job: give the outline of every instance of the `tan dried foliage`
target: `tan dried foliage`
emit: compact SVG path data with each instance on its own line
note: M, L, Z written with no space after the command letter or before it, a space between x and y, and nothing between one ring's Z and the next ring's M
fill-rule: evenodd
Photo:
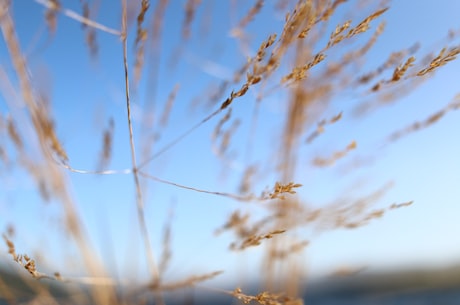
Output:
M15 125L11 117L8 117L7 120L7 128L8 134L10 138L11 139L18 150L22 150L23 146L23 142Z
M314 159L312 163L317 166L322 167L329 166L333 165L336 161L346 156L350 151L354 150L357 146L356 141L353 141L345 147L345 149L336 152L331 156L327 158L317 157Z
M150 6L149 0L141 0L141 8L139 13L137 17L137 23L135 43L136 52L135 56L134 71L134 78L136 83L140 81L142 68L144 63L145 49L145 44L147 40L148 36L147 30L143 28L144 19L147 12Z
M405 136L411 133L427 128L436 123L442 118L449 112L460 109L460 94L458 94L453 101L440 110L432 114L428 117L422 121L416 122L398 131L393 132L387 139L388 143L396 141Z
M388 10L388 8L385 8L378 10L369 16L367 17L362 21L355 27L349 30L346 36L348 38L352 37L358 34L362 33L366 31L370 28L370 22L378 17Z
M102 137L102 149L99 160L97 168L100 170L106 169L109 164L111 160L113 147L113 141L115 124L113 118L110 118L108 123L108 127L104 130Z
M248 222L250 215L248 214L241 215L241 211L237 210L232 213L228 221L220 228L215 231L215 234L218 235L222 233L224 231L234 229L236 232L238 236L245 236L249 235L247 232L246 226Z
M326 55L322 53L319 53L314 56L312 60L306 64L300 67L295 67L292 71L292 72L285 76L281 79L281 83L291 82L304 80L307 76L307 74L306 74L310 69L318 64L323 61L326 57Z
M256 173L256 167L254 166L248 166L244 171L240 184L239 189L239 193L244 194L245 194L249 193L252 188L254 177Z
M245 16L239 21L237 26L236 29L240 30L247 26L261 10L264 4L264 0L257 0Z
M393 75L391 81L399 81L404 75L411 66L413 66L413 62L415 61L415 57L412 56L407 59L407 60L403 65L398 67L394 70Z
M14 261L18 262L18 255L16 254L15 247L13 242L7 238L7 236L3 234L2 236L8 248L8 255L9 253L12 257Z
M10 254L15 262L21 266L26 270L28 271L30 275L34 278L40 279L43 278L49 278L47 275L37 271L36 266L35 260L31 259L27 254L21 255L16 254L15 249L14 243L4 235L3 234L3 238L8 248L8 254Z
M280 47L278 56L283 55L280 53L284 53L283 49L287 47L292 43L295 38L305 38L310 29L313 24L314 18L315 16L312 1L299 1L296 6L292 13L288 13L285 19L285 23L280 39L281 46Z
M57 0L49 0L50 5L48 9L45 14L45 19L49 29L51 33L55 33L57 25L57 20L56 16L58 11L61 9L61 5L59 1Z
M373 71L359 77L357 82L365 84L369 82L373 79L381 74L388 69L393 67L403 60L404 57L409 54L410 55L414 54L421 46L417 43L410 47L396 52L392 52L384 62L377 68ZM398 68L397 66L395 70Z
M215 140L220 136L221 136L222 132L223 125L230 120L232 112L232 108L229 108L225 115L220 119L218 123L214 129L212 136L212 139Z
M392 204L384 209L373 207L391 185L386 185L374 192L354 200L339 197L332 205L315 209L306 206L298 196L291 196L301 184L276 182L272 190L255 197L251 192L256 168L247 166L243 177L239 195L197 188L158 178L141 169L154 159L167 151L194 131L224 110L229 109L217 124L212 135L212 141L218 141L218 155L226 154L232 137L240 122L232 117L230 106L235 100L244 96L258 83L262 90L284 61L294 58L294 62L276 76L275 88L269 88L269 93L287 89L290 96L286 104L285 128L280 143L280 160L276 169L280 181L289 181L295 174L299 153L297 149L304 138L309 144L329 126L341 120L342 112L329 119L318 122L315 131L306 138L306 126L310 127L324 114L334 93L367 84L388 69L393 72L390 79L382 79L372 86L371 91L378 92L377 103L382 103L399 95L400 91L384 98L378 91L402 84L414 85L406 80L426 75L456 58L460 52L460 47L444 48L434 58L425 63L415 62L414 50L409 49L391 54L375 71L362 75L355 75L350 72L374 45L386 25L382 21L362 47L350 49L334 63L329 56L344 40L353 38L369 30L372 22L389 9L380 7L353 28L351 19L339 24L330 35L326 45L317 49L326 28L321 23L325 25L344 0L326 1L301 0L287 15L280 35L272 34L260 44L256 54L233 73L233 79L223 80L210 96L217 109L141 163L137 163L129 88L130 81L127 47L128 33L127 0L122 1L122 32L91 21L89 3L82 0L83 16L62 7L58 0L35 0L47 8L46 22L51 33L56 31L56 13L61 13L80 22L86 30L86 42L92 54L97 55L96 30L120 36L123 46L124 79L132 168L117 172L133 176L136 189L136 206L146 258L152 280L144 289L154 292L158 304L163 304L161 292L190 287L219 275L221 271L191 276L175 282L163 283L163 276L172 258L171 241L171 218L165 223L163 234L163 252L157 265L144 212L144 192L139 180L140 176L157 182L192 191L225 197L244 202L255 202L260 207L267 208L268 214L256 220L242 209L232 213L226 223L214 232L218 234L231 229L238 239L229 245L231 250L241 250L259 245L271 238L267 254L267 272L275 270L275 264L288 262L289 255L300 252L310 243L306 240L287 243L288 231L306 226L317 226L319 230L348 229L358 228L384 216L387 211L412 205L413 201ZM27 62L21 52L13 23L8 11L8 2L2 0L0 10L0 24L21 89L41 150L51 160L58 159L66 168L79 173L96 173L92 171L76 170L69 166L67 154L58 139L53 120L42 100L36 96L29 75ZM137 17L135 44L134 80L140 81L147 41L151 42L154 70L159 63L160 35L168 0L159 1L152 18L152 35L149 39L145 21L150 5L149 0L142 0ZM29 164L25 165L36 180L44 197L65 189L65 183L57 170L48 163L41 165ZM67 223L93 275L102 269L97 267L81 232L79 221L70 199L63 195ZM254 302L264 305L303 305L302 299L265 291L253 296L245 294L238 288L227 293L246 303ZM436 123L448 112L460 108L460 103L456 100L427 118L389 136L388 143ZM35 260L26 255L17 255L13 242L3 235L9 255L35 278L64 279L59 272L50 277L37 271ZM106 168L112 153L114 123L112 119L104 132L100 166ZM192 23L201 0L187 0L182 31L182 41L190 37ZM318 157L313 160L314 165L322 167L331 165L357 148L353 141L343 149L326 158ZM265 1L257 0L246 15L238 22L235 31L242 31L262 10ZM177 84L170 94L159 121L162 127L166 126L179 87ZM6 126L7 133L18 149L25 145L12 119L8 119ZM109 293L100 293L96 287L92 301L99 304L107 304ZM285 291L295 291L296 277L292 276ZM290 1L278 0L276 6L287 8ZM0 157L6 160L6 152L0 146ZM283 270L297 270L293 263ZM50 167L50 178L42 173ZM223 94L231 90L230 85L235 87L227 97ZM232 124L224 130L224 126L232 119ZM88 280L94 284L98 279L94 277ZM116 170L98 172L114 174ZM331 62L318 65L327 59ZM263 92L258 95L263 101Z
M9 164L9 159L8 154L7 154L5 149L1 146L0 147L0 160L5 164Z
M152 45L156 48L157 48L161 45L158 40L160 36L162 27L163 25L164 17L167 6L169 2L169 0L159 0L161 1L157 1L157 6L156 6L152 20L152 27L151 25L152 30L151 32L152 38L151 45Z
M172 251L171 245L172 225L172 220L174 215L174 211L171 207L167 220L164 225L163 230L162 251L161 256L159 262L158 268L160 276L164 274L169 266L169 265L171 261L173 252Z
M86 42L90 51L90 55L93 57L97 57L99 49L97 42L96 35L96 31L92 28L88 28L86 31Z
M310 134L306 139L306 143L311 143L320 135L324 133L326 124L327 125L331 125L334 124L339 121L342 117L342 112L340 112L340 113L333 117L329 120L324 120L324 119L317 123L317 127L316 130L311 133Z
M285 184L278 182L276 182L272 192L268 194L268 198L273 199L279 199L283 200L287 198L283 195L287 193L292 194L296 194L296 192L294 189L302 186L302 184L291 182Z
M263 242L261 241L267 239L271 239L276 235L278 235L286 232L286 230L275 230L266 234L256 235L252 235L247 237L239 244L235 243L231 243L230 245L230 249L233 250L243 250L249 247L259 246Z
M236 288L235 290L229 293L230 294L245 304L248 304L254 302L263 305L302 305L304 304L301 298L286 296L285 293L273 293L266 291L264 291L254 296L245 294L243 293L241 288Z
M194 18L197 8L200 4L202 0L187 0L186 4L185 5L185 17L182 29L182 38L186 39L189 38L191 30L190 28Z
M290 255L296 254L304 250L310 243L310 241L302 241L294 243L293 243L281 249L272 249L271 252L271 257L278 260L283 260L287 259Z
M421 70L417 73L417 76L422 76L427 74L455 59L456 59L457 55L460 54L460 47L454 47L447 50L447 48L443 48L437 56L430 62L429 66Z
M96 58L98 54L99 48L96 37L96 32L95 28L91 27L86 23L82 22L81 24L86 33L85 36L85 40L90 52L90 55L94 58ZM83 2L82 0L82 6L83 18L86 20L90 20L90 10L88 2Z
M169 117L173 107L178 92L180 88L180 84L176 84L172 90L169 95L162 114L161 116L160 123L161 126L164 127L168 124Z
M327 21L332 16L336 9L339 5L346 2L348 0L336 0L326 9L325 9L319 20L323 21Z
M405 202L397 204L395 203L390 206L389 209L396 209L404 207L407 207L413 204L413 201L407 201L409 202Z
M227 152L231 142L231 140L236 131L241 123L240 120L236 119L235 121L234 119L230 127L225 131L223 133L221 137L221 141L219 146L218 147L217 154L220 156L224 156Z
M335 30L330 36L330 38L326 48L329 48L337 44L342 41L346 37L342 33L349 28L351 24L351 20L349 20L340 26L338 25Z
M180 281L169 283L159 284L155 283L148 286L148 289L152 291L171 291L180 289L188 287L192 287L201 282L209 280L223 273L223 271L215 271L213 272L201 275L197 275L191 276Z
M370 39L369 39L365 45L360 48L356 50L353 50L348 53L344 56L344 63L348 63L352 62L357 58L359 58L365 55L372 47L376 42L378 38L383 32L385 28L385 22L381 22L377 27L377 28Z
M26 61L22 54L16 34L14 24L6 9L3 13L0 24L10 55L13 65L19 79L21 90L24 100L31 115L33 124L41 145L44 152L48 152L50 148L62 161L66 162L68 159L66 152L60 143L55 132L53 124L47 113L41 109L40 100L37 100L33 93L34 92L29 75Z

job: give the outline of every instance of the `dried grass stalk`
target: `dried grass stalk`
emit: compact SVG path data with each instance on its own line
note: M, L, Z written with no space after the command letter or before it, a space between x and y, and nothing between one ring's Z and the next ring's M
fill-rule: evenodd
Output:
M356 141L352 141L351 143L346 146L346 148L340 151L335 152L331 157L327 158L317 157L313 160L313 164L317 166L322 167L333 165L336 161L346 156L350 151L354 150L357 146Z
M430 63L428 67L421 70L417 73L417 76L423 76L446 64L450 61L454 60L459 53L460 55L460 47L454 47L448 50L444 47L440 52Z
M191 30L190 31L191 24L194 18L195 14L197 8L201 2L201 0L187 0L185 7L185 17L182 29L182 37L185 39L189 38Z
M217 271L206 274L191 276L183 280L175 282L158 285L156 284L149 285L148 289L152 291L171 291L194 286L199 283L205 281L209 280L223 273L223 271Z

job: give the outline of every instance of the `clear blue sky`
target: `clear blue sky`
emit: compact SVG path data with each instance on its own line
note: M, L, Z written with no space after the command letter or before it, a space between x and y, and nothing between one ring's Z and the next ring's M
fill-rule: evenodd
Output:
M393 180L393 186L376 204L376 208L413 200L412 206L395 210L359 229L318 233L308 227L297 232L298 236L312 241L305 251L305 271L312 274L326 274L344 266L378 268L442 265L460 261L460 245L457 240L460 190L460 146L458 142L459 112L449 112L437 124L407 136L390 145L381 147L386 136L417 121L421 121L447 105L459 91L460 62L453 62L439 70L410 94L364 118L354 117L352 106L360 102L361 92L346 92L336 97L324 116L311 119L312 129L318 121L343 111L343 119L335 125L326 126L326 132L312 144L303 146L295 181L304 184L297 195L313 207L321 207L345 193L351 196L363 195ZM37 89L48 93L58 134L74 168L92 170L96 168L101 149L102 134L111 117L115 123L113 158L108 168L119 170L131 167L125 102L121 43L119 37L98 31L97 38L99 49L97 59L90 58L81 24L60 14L57 19L57 31L50 37L44 21L44 7L34 1L13 1L13 13L20 42ZM142 114L146 102L154 100L156 121L160 117L169 94L179 83L176 100L166 127L153 126L159 137L152 147L156 152L216 109L223 100L208 104L209 88L232 76L234 72L270 33L281 33L285 12L274 12L274 4L268 0L262 11L248 27L249 43L244 48L230 35L230 31L250 7L245 1L203 1L192 23L190 39L183 41L181 34L184 17L184 1L172 0L165 13L160 52L161 63L156 80L146 70L137 89L132 87L132 105L138 160L142 160ZM233 237L229 232L216 237L212 233L224 223L231 212L240 207L258 214L262 209L225 198L191 191L145 180L146 217L156 255L160 255L161 231L173 206L172 241L173 257L166 278L178 278L193 274L224 270L223 280L235 280L242 271L258 275L263 248L250 249L245 253L234 253L226 250ZM150 163L149 172L158 177L181 184L208 190L236 193L244 168L249 164L271 160L278 148L286 94L280 93L266 98L259 109L257 136L250 153L245 149L250 138L251 119L258 89L251 89L245 97L234 101L233 112L242 122L229 149L237 155L232 162L222 162L213 152L211 135L222 113L203 125L168 151ZM145 263L137 222L132 175L113 175L99 176L67 173L70 186L91 242L117 276L142 277ZM40 269L78 274L81 263L78 251L63 231L62 212L58 202L43 203L31 178L18 167L11 169L0 163L0 229L5 230L10 223L16 228L15 242L17 251L35 256ZM437 52L447 44L446 36L449 29L459 30L459 1L390 1L390 10L371 24L371 33L383 19L387 27L358 72L371 71L391 53L421 42L417 59L430 50ZM95 1L92 18L112 28L120 29L120 7L109 1ZM334 166L325 169L312 166L310 162L316 155L327 155L346 146L352 140L357 140L358 148ZM372 164L350 175L340 174L355 156L372 157ZM325 35L348 18L349 10L357 1L351 1L333 17ZM10 76L14 75L4 41L0 39L0 64ZM277 176L270 173L261 177L255 191L272 186ZM10 113L21 113L21 108L9 109L3 94L0 98L0 110L3 118ZM62 1L63 7L81 12L78 1ZM373 10L363 10L353 19L354 25ZM129 40L129 63L133 63L133 40ZM3 133L0 144L12 148ZM9 259L2 253L2 261Z

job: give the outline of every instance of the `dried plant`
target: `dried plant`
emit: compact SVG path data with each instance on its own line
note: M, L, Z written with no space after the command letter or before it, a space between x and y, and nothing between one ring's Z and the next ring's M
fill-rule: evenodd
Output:
M137 23L135 43L135 48L137 49L135 57L134 72L134 78L137 84L141 77L141 71L143 66L145 53L144 48L145 50L145 44L147 40L148 35L147 30L143 28L144 19L147 12L150 6L149 0L141 0L141 8L139 13L137 17Z
M295 194L294 188L297 188L302 186L302 184L294 183L295 182L290 182L286 184L281 184L283 183L276 182L272 192L267 195L271 199L277 199L275 198L281 199L285 199L285 197L283 194L287 193L291 194Z
M173 227L172 212L166 219L159 235L160 251L155 248L156 225L161 223L156 209L163 206L161 192L152 192L149 184L215 198L217 207L234 201L236 205L214 232L219 237L226 231L234 234L229 249L240 253L256 246L263 253L264 291L255 295L244 294L242 289L218 290L246 304L277 305L300 305L303 280L301 256L317 234L332 230L359 228L384 217L389 212L411 206L413 201L380 205L393 183L388 183L373 191L344 193L318 207L308 201L310 188L301 188L306 164L311 172L333 170L332 165L362 151L355 140L328 154L323 152L312 157L312 149L337 128L345 127L353 119L359 119L380 107L397 101L459 55L460 48L452 43L459 37L455 31L449 30L447 46L434 53L438 45L421 54L419 44L387 54L379 54L376 65L369 69L366 62L386 28L384 18L389 8L388 2L360 1L372 13L365 15L344 0L325 1L305 0L252 1L242 13L232 29L207 34L217 46L223 39L234 39L244 54L234 53L230 45L223 52L229 58L206 58L206 62L231 70L220 79L205 84L190 78L187 69L194 54L212 57L203 33L192 33L199 43L189 41L196 16L204 20L213 8L208 2L206 8L200 0L187 0L182 12L183 22L178 28L168 17L172 10L177 15L176 3L168 0L158 0L152 12L150 0L120 1L120 28L97 22L96 9L86 0L80 0L81 14L66 7L69 3L56 0L35 0L45 11L43 22L51 34L55 34L69 18L79 23L85 32L84 41L94 59L102 59L101 63L117 53L123 84L116 84L116 91L122 88L125 107L119 116L117 103L105 130L89 134L91 138L101 134L100 155L95 169L78 168L73 157L86 153L86 148L74 151L59 109L47 98L53 95L40 87L40 79L36 72L36 57L42 58L42 51L30 54L21 48L22 37L12 13L13 1L0 0L0 27L9 62L0 66L0 92L7 108L0 108L0 159L8 170L16 165L30 177L43 201L60 203L62 222L82 261L81 277L68 276L66 270L49 275L36 268L43 266L39 255L18 254L11 234L3 235L8 255L32 279L88 285L88 299L78 299L76 303L126 304L138 301L165 303L164 293L192 287L197 289L224 272L202 272L172 279L168 277L176 255L172 238ZM72 196L72 187L76 175L129 175L132 179L134 209L144 252L129 248L130 260L137 261L143 256L142 268L148 270L148 279L133 288L133 295L114 289L125 279L111 276L119 271L91 245L93 238L86 235L87 215L84 205L79 206ZM195 145L204 148L202 135L187 148L179 147L200 130L209 132L211 150L226 170L238 177L234 190L226 183L222 192L201 183L194 176L208 175L206 154L194 154ZM460 108L459 95L452 102L432 114L390 134L383 145L389 145L412 133L431 127L451 112ZM160 157L174 156L173 149L184 152L183 176L163 180L156 168ZM129 151L131 164L124 169L108 168L115 153ZM286 17L275 31L259 22L271 13ZM36 303L60 303L46 288L38 286ZM0 280L0 302L4 294L11 304L19 302L6 281ZM167 54L176 28L179 47L169 66L162 53ZM109 54L101 46L109 35L118 39L119 50ZM120 119L126 124L126 146L118 145ZM357 99L355 107L336 101L350 94ZM184 126L191 113L200 115L194 124ZM90 191L104 193L102 183ZM201 214L199 221L208 221L211 215ZM351 12L342 21L342 8ZM310 237L302 235L306 227L312 232ZM128 218L114 220L125 226ZM73 74L69 76L69 85L75 85ZM253 24L260 32L248 32ZM125 202L113 202L114 210ZM198 214L185 216L194 222ZM118 185L109 190L124 192ZM185 110L185 120L176 119ZM189 91L196 95L196 103L189 95ZM354 135L345 134L344 138L353 139ZM115 245L115 252L125 245ZM72 132L79 134L81 125ZM264 185L272 186L261 193ZM348 273L338 269L338 275ZM207 69L199 66L198 73ZM235 0L231 5L239 9Z
M421 70L417 73L417 76L422 76L433 71L438 68L445 65L446 64L450 61L454 60L459 53L460 55L460 47L454 47L446 51L446 48L443 48L437 56L430 62L429 67L425 68Z
M49 28L52 33L54 33L56 30L57 23L56 16L57 11L60 9L60 4L58 0L51 0L49 1L50 5L47 11L46 12L46 21Z
M287 232L284 230L276 230L266 234L258 235L252 235L246 238L242 243L238 245L234 243L231 244L230 247L231 250L243 250L249 247L258 246L261 244L262 240L267 239L271 239L276 235L281 234Z
M111 159L113 147L114 123L115 124L113 119L111 118L108 125L109 125L105 131L104 129L102 142L103 144L102 151L99 159L98 166L99 170L105 169L109 164Z
M298 298L286 296L284 293L272 293L264 291L254 296L250 295L244 294L240 288L236 288L235 290L229 293L237 299L241 301L245 304L249 304L253 302L263 305L280 305L284 304L289 305L303 305L303 300Z
M182 30L182 37L186 39L187 38L189 38L191 30L190 29L191 24L194 18L195 12L197 8L201 2L201 0L187 0L187 2L185 6L185 17Z
M406 135L428 127L436 123L449 112L451 111L460 109L460 95L457 95L452 102L447 105L442 109L434 113L424 120L420 122L415 122L412 124L401 130L393 132L388 138L388 142L393 142L398 140L402 137Z
M357 146L356 141L352 141L351 143L347 145L345 149L335 152L332 156L328 158L324 158L318 157L313 160L313 164L321 167L333 165L337 160L342 158L346 156L350 151L355 150Z

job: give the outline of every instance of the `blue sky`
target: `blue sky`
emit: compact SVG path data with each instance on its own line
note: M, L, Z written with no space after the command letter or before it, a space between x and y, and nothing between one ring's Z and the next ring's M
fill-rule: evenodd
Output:
M343 112L343 119L331 126L311 145L302 146L294 181L303 184L297 195L312 208L322 207L332 200L366 194L393 180L393 186L376 204L376 208L413 200L414 205L390 212L361 229L317 233L308 226L297 231L297 236L311 241L304 254L304 269L307 274L327 274L341 267L381 269L414 266L438 266L460 261L460 247L455 237L460 228L458 201L460 197L460 148L455 132L459 127L457 111L449 112L435 125L404 137L390 145L381 146L388 135L417 121L422 121L448 104L459 91L460 64L455 61L441 68L414 91L364 117L353 116L353 106L363 102L363 91L346 90L335 97L322 116L311 120L312 131L317 122ZM44 7L34 1L13 1L13 13L20 42L36 87L48 94L58 134L74 168L95 170L101 149L101 139L111 117L115 123L112 159L108 168L118 170L131 168L125 101L121 43L119 37L97 31L98 57L91 59L80 23L58 14L56 33L50 36L44 21ZM155 153L218 108L223 99L208 103L209 89L232 75L271 33L281 33L285 12L274 12L274 4L268 1L262 11L248 27L249 44L243 48L229 32L250 7L246 1L203 1L191 25L191 35L187 41L181 38L185 2L173 0L167 8L164 20L157 77L149 76L147 67L137 89L132 87L132 107L138 160L142 160L143 129L146 125L142 118L146 103L154 102L155 118L159 119L171 91L178 84L177 96L166 128L155 123L153 133L158 137L152 147ZM162 229L172 208L172 241L173 257L166 278L178 278L192 274L223 270L222 281L235 281L245 270L252 276L259 274L263 247L236 253L228 251L228 245L234 238L229 232L216 237L213 233L235 209L249 210L256 215L265 211L254 205L145 180L146 217L156 255L160 255ZM232 113L242 121L229 148L237 157L231 162L223 162L213 152L211 134L224 112L204 124L165 153L149 163L149 173L160 178L200 189L237 193L239 180L246 165L262 163L262 168L274 168L262 162L273 162L279 145L287 95L282 90L266 97L260 105L256 138L250 137L252 115L259 87L233 103ZM145 262L136 216L134 184L131 175L88 175L66 173L72 193L92 245L117 277L143 278ZM32 179L18 166L10 168L1 163L0 210L0 229L5 230L11 223L16 231L14 239L17 251L36 257L38 268L79 275L82 264L77 250L67 234L63 233L62 211L58 202L43 203ZM449 43L445 38L449 29L459 30L458 15L460 3L453 1L427 1L390 1L390 10L372 23L370 32L357 39L365 42L381 20L386 20L386 29L357 72L364 73L379 65L391 53L420 42L421 47L415 57L438 51ZM95 1L93 19L112 28L120 29L120 7L108 1ZM325 169L312 166L310 160L316 155L328 155L345 146L355 139L359 147L334 166ZM339 24L345 22L356 0L338 10L330 23L326 36ZM371 164L347 175L342 172L355 156L370 157ZM5 43L0 41L0 64L17 86ZM278 181L275 172L260 173L254 192L261 191ZM3 94L0 105L2 117L22 113L22 108L9 109ZM63 7L81 12L77 1L62 1ZM353 25L373 11L371 7L357 13ZM14 151L3 134L0 144ZM133 64L132 39L129 45L129 62ZM238 84L226 91L240 89ZM2 254L2 261L9 259Z

